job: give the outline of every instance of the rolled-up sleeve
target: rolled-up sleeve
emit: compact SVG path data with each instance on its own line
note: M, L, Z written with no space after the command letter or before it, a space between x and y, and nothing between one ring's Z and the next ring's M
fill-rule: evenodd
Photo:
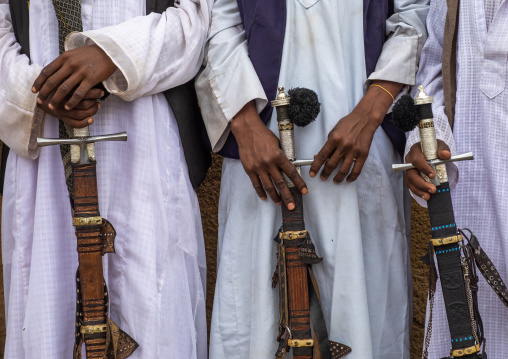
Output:
M212 11L212 23L210 31L205 47L204 67L197 76L195 85L201 110L209 138L214 152L220 151L230 132L230 122L237 113L250 101L255 101L256 107L259 112L265 107L268 101L260 81L249 57L245 32L236 0L217 0Z
M31 90L33 83L41 71L41 67L30 62L27 56L21 53L21 46L17 42L13 30L8 0L0 0L0 139L18 155L27 158L35 159L39 152L36 141L37 137L42 134L43 128L44 113L36 107L37 94L33 94Z
M427 33L425 23L429 8L429 0L394 0L394 7L395 13L386 21L386 33L388 38L383 47L382 52L379 58L374 72L369 76L369 80L381 80L390 81L412 86L415 84L415 77L418 69L420 53L427 38Z
M118 69L104 84L107 90L127 101L133 100L143 96L155 94L188 82L196 75L202 64L202 49L209 29L211 9L213 5L213 0L180 0L174 7L168 8L163 14L153 13L146 16L140 16L116 25L69 35L66 41L66 49L71 49L88 44L90 39L100 47L114 62Z
M447 9L445 0L438 0L432 1L428 18L428 39L422 51L421 62L421 68L418 73L416 79L418 85L423 85L427 94L433 97L434 126L436 133L436 138L446 143L450 148L452 155L456 154L454 137L444 110L444 97L443 92L442 69L443 34ZM459 175L457 166L453 163L447 163L447 170L450 187L453 189L458 181ZM419 131L417 128L410 132L407 139L404 157L407 155L412 146L420 142ZM411 192L414 199L423 207L427 207L426 201L421 198L416 196ZM415 86L413 90L412 97L416 96L418 90Z

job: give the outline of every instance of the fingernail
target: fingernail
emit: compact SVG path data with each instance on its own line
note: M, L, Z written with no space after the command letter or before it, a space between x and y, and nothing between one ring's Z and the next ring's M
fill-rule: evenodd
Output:
M87 122L89 123L87 124L92 124L94 122L93 118L89 118Z
M326 177L322 176L320 176L320 179L323 181L327 180L326 179Z
M42 104L42 100L39 98L37 98L37 102L38 104Z
M98 104L98 109L102 108L101 107L101 104L99 102Z
M51 104L48 105L49 109L54 110L54 106Z
M104 97L105 94L104 91L101 91L101 97Z
M276 205L280 206L281 204L281 202L277 202Z
M435 176L435 174L433 173L431 173L427 176L430 178L434 178Z
M32 87L32 92L35 93L37 92L35 87Z
M66 105L63 107L67 110L70 110L70 107L67 105Z
M266 201L267 198L265 197L261 197L261 199L262 201Z
M304 196L305 195L308 193L308 189L304 187L301 192Z
M289 203L288 205L288 209L290 210L294 210L295 206L293 203Z
M423 195L420 197L424 200L426 200L426 197L427 196Z
M317 175L312 171L310 171L309 174L310 177L313 178Z

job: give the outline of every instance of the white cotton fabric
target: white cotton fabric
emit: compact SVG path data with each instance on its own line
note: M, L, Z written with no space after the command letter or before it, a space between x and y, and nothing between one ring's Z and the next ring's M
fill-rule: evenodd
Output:
M506 138L508 131L508 91L506 87L508 66L507 62L508 50L508 2L504 1L497 10L490 25L486 19L484 0L460 1L457 59L457 101L453 137L442 109L443 105L441 66L443 32L447 7L444 0L432 1L428 19L429 39L422 52L422 70L416 81L426 86L429 95L434 96L434 110L436 125L447 132L441 137L452 147L456 146L457 153L474 151L475 160L457 163L461 178L452 194L457 226L470 228L478 238L480 243L504 279L508 278L508 225L506 218L508 211L508 172L506 168L506 153L508 149ZM486 351L489 358L508 358L508 311L480 275L478 297L479 309L483 322L487 346ZM434 309L429 358L438 358L448 355L451 347L449 331L440 284L438 282Z
M131 36L118 37L116 42L100 45L114 56L137 56L136 66L121 68L130 86L124 92L131 102L126 102L113 94L104 102L91 127L92 135L128 131L128 142L103 142L96 145L98 186L101 215L112 223L116 230L116 254L105 255L103 262L110 295L110 317L141 345L130 358L178 358L203 359L207 357L207 338L205 312L205 289L206 265L198 201L190 183L174 116L162 94L148 95L191 79L202 60L198 49L205 40L211 1L180 1L179 9L171 9L165 14L134 18L145 13L145 1L104 1L82 0L83 29L107 36L111 28L100 29L106 26L124 23L113 28ZM29 160L12 151L9 156L5 182L2 213L2 245L7 327L5 359L51 358L67 359L72 357L75 322L75 273L77 266L76 242L59 147L41 148L38 160ZM11 62L20 72L23 68L35 72L58 56L58 27L51 0L41 0L30 3L31 58L34 71L26 59ZM24 102L32 104L31 84L27 78L14 99L20 108ZM57 119L46 117L44 137L58 137ZM0 23L6 25L9 18L7 1L2 0ZM3 106L0 110L0 123L8 121L11 109ZM1 50L13 57L20 47L14 44L8 51L2 45ZM12 42L9 26L3 26L0 42L7 35ZM1 131L2 139L21 134ZM21 120L31 123L33 114L27 113ZM118 54L112 44L123 47L124 53ZM1 77L10 64L1 63ZM193 39L181 40L192 33ZM9 90L2 82L1 91ZM135 74L139 82L130 79Z
M313 266L320 289L324 315L331 340L340 342L352 347L351 359L409 359L409 334L412 321L411 298L411 278L409 260L409 241L405 218L403 174L392 174L391 164L401 161L383 130L376 132L363 173L355 183L335 185L329 180L325 182L308 177L308 166L301 169L310 193L303 197L306 226L324 262ZM276 245L273 240L282 222L281 209L270 201L263 202L256 195L240 161L226 158L223 163L219 217L218 271L210 340L210 359L235 358L267 359L273 357L277 349L278 319L278 288L272 289L271 284L276 262ZM324 144L329 132L341 118L350 113L362 97L366 79L363 40L363 4L362 0L330 1L292 1L287 1L287 23L279 84L287 89L294 87L306 87L316 91L322 104L321 112L316 121L303 129L295 128L296 150L298 158L312 158ZM212 143L229 131L227 124L230 118L250 100L255 100L260 110L267 100L248 58L245 37L235 0L218 0L215 5L205 70L201 74L196 83L201 106ZM268 126L278 135L275 113ZM240 86L236 81L239 76L250 81ZM426 14L426 4L415 5Z

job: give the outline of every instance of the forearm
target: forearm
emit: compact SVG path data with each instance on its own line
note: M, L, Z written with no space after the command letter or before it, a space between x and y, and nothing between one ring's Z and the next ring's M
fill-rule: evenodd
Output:
M27 56L21 54L21 47L16 40L12 28L9 7L6 0L0 0L0 139L16 153L22 157L35 158L38 154L36 143L37 136L42 133L44 116L41 112L36 110L36 95L31 92L32 83L40 72L42 68L30 63Z

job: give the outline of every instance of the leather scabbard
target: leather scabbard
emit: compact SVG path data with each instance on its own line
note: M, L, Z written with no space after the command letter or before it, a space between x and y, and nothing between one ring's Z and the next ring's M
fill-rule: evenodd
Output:
M452 350L461 350L465 348L473 347L476 343L471 320L470 309L468 302L465 285L460 249L458 243L451 243L438 246L434 248L436 255L441 285L445 304L451 339L451 344ZM431 227L432 237L434 239L452 236L457 234L457 229L455 221L450 193L449 183L444 181L437 189L436 193L431 195L428 205ZM464 359L472 359L476 358L476 354L460 356Z
M72 171L74 187L74 222L77 239L77 247L79 262L78 272L79 288L81 300L80 305L83 312L78 314L80 318L80 331L83 336L86 348L87 358L104 358L106 353L107 312L104 285L102 259L103 242L101 238L101 231L102 219L99 212L96 173L96 167L95 163L83 165L72 165Z

